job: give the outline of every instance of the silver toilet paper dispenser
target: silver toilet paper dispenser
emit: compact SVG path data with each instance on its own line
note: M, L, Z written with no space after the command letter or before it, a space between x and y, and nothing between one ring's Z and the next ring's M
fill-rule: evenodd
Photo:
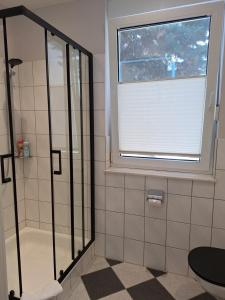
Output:
M157 206L161 206L163 204L164 198L164 192L160 190L157 190L151 189L147 191L147 194L146 199L149 203L150 205Z

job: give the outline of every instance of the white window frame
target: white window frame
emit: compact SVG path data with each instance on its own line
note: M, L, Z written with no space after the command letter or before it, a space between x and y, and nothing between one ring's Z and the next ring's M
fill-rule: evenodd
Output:
M215 133L216 115L218 115L219 73L221 61L221 54L224 11L224 1L216 1L214 2L207 2L196 4L171 8L129 16L116 18L109 21L109 52L111 108L112 115L111 120L111 166L119 168L132 168L156 170L175 171L206 174L212 174L214 165L214 150L216 134ZM207 85L204 122L202 142L202 150L200 162L190 162L169 160L147 159L125 157L121 157L119 150L118 119L118 103L117 99L118 71L118 56L117 31L122 28L153 24L193 18L203 16L211 16L210 29L210 37L208 53L208 73L206 79Z

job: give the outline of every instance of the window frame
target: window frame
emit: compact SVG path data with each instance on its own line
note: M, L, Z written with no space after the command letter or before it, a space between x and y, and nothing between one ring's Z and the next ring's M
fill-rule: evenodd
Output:
M191 173L212 174L214 165L214 158L217 121L216 117L218 114L219 101L218 97L219 91L219 73L222 59L221 56L222 38L224 15L224 1L216 1L214 2L208 2L171 8L134 15L111 19L109 22L109 54L110 82L111 112L113 117L111 117L111 166L122 168L134 168L155 170L187 172ZM165 23L175 21L195 18L207 16L211 17L210 24L210 37L208 51L208 61L206 81L207 85L204 118L202 142L202 150L200 162L189 162L180 160L178 161L162 159L145 159L125 157L121 157L119 150L118 108L117 86L119 82L118 73L119 54L118 53L118 30L120 29L151 24Z

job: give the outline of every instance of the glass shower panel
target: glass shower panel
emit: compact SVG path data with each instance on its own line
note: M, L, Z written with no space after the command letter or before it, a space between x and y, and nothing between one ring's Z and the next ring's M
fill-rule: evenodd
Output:
M82 233L83 223L83 208L82 204L83 194L83 188L82 181L83 183L82 162L83 155L82 152L82 143L81 120L81 115L80 80L80 55L78 50L70 46L69 48L70 66L70 79L71 101L72 125L73 154L73 160L74 200L74 236L75 254L75 258L83 248L83 237Z
M70 182L69 140L68 117L68 104L67 81L66 47L65 42L49 33L48 36L48 53L49 75L50 101L50 109L51 119L53 164L54 178L54 204L55 226L55 242L56 264L56 271L58 277L60 272L61 271L65 271L72 261L71 244L71 215Z
M91 159L90 161L91 156L90 133L90 108L89 85L89 59L87 55L83 54L81 56L81 64L82 82L81 86L82 90L83 108L82 106L83 116L83 140L84 162L84 204L85 226L85 246L89 243L91 239L91 231L92 227L91 222Z
M0 220L3 224L4 236L5 236L6 258L7 275L8 283L8 289L9 293L12 289L15 293L15 296L20 297L18 258L16 238L15 234L16 230L15 225L15 218L14 195L13 191L12 170L12 165L10 157L5 157L3 156L11 153L9 122L8 100L7 96L6 85L6 74L5 67L4 46L2 26L0 28L0 154L1 160L4 165L4 173L6 179L11 177L11 181L4 183L3 184L4 178L1 177L0 182Z

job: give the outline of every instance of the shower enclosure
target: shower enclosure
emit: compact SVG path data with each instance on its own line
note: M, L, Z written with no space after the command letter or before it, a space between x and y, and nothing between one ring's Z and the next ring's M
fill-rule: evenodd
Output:
M1 52L2 56L0 114L0 150L1 172L0 195L0 216L4 228L9 299L19 299L24 291L32 292L47 281L57 279L60 283L67 275L92 244L95 238L94 233L94 131L93 104L93 57L91 53L29 10L22 6L0 10L2 34ZM27 18L38 25L43 34L44 58L40 61L27 62L21 57L12 58L9 54L9 43L8 20L18 16ZM30 152L28 156L18 155L18 138L28 138L30 145ZM31 89L34 94L35 104L29 103L29 99L26 95ZM21 130L17 129L21 123Z

